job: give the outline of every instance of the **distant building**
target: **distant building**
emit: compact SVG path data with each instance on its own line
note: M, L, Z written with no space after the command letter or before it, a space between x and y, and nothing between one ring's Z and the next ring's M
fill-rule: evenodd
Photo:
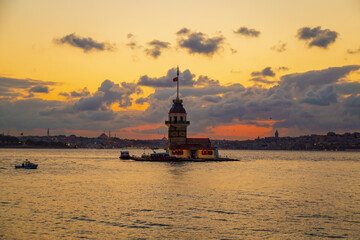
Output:
M275 138L278 139L279 138L279 134L277 130L276 130L275 134Z
M98 135L98 139L102 139L107 140L109 137L104 133L102 133L99 137Z

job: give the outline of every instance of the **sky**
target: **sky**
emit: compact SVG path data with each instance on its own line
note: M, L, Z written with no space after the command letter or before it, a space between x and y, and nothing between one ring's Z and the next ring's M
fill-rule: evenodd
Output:
M114 0L94 1L0 0L0 133L15 135L46 135L49 127L51 136L59 134L96 137L105 131L122 138L139 139L155 139L167 137L167 129L164 123L176 93L176 84L172 80L176 75L176 66L180 68L180 94L190 121L188 137L209 137L214 139L244 140L259 137L273 136L277 128L280 136L297 136L313 134L360 132L360 0L315 0L310 1L264 0L206 0L179 1L159 0Z

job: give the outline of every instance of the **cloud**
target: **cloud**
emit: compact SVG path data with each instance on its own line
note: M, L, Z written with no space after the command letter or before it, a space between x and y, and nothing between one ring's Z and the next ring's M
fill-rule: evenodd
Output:
M216 138L211 128L230 125L236 126L241 124L279 128L291 135L331 132L359 131L360 126L360 115L359 111L360 101L359 93L360 83L346 81L347 76L352 72L360 70L360 65L352 65L284 75L273 87L262 87L258 85L245 87L240 84L235 84L224 86L207 76L202 75L198 76L187 70L181 74L187 73L189 78L187 85L181 85L180 94L190 122L188 130L189 136L201 133ZM68 129L76 129L97 131L107 129L118 129L133 126L164 123L167 118L167 114L176 95L176 88L171 79L176 75L176 71L173 67L163 76L149 79L150 86L154 87L154 92L148 96L136 99L136 103L150 105L145 111L133 110L127 107L132 106L133 97L140 92L140 84L128 83L115 83L109 80L102 82L96 92L71 101L53 101L34 98L20 100L4 98L0 99L0 125L4 128L30 129L35 128ZM173 87L155 87L165 79L169 80ZM127 111L115 111L113 107L115 103ZM271 116L272 122L268 122Z
M348 49L347 52L349 54L356 54L360 53L360 46L359 48L354 50Z
M175 34L180 35L185 35L190 34L191 30L190 32L190 29L186 28L183 28L181 29Z
M243 36L250 37L258 37L260 35L260 31L254 29L250 29L246 27L241 27L237 30L233 32L236 34L243 35Z
M136 84L128 83L124 82L120 84L116 84L109 80L105 80L98 89L98 91L93 94L93 96L81 98L74 106L74 109L82 111L85 110L99 110L99 109L103 110L108 109L113 103L117 103L119 107L128 107L132 105L131 98L130 96L135 93L139 94L141 91Z
M221 96L217 96L208 95L204 96L200 99L205 102L217 103L221 101L222 99L222 97Z
M104 42L98 42L93 39L90 37L81 37L74 34L76 33L72 33L61 38L55 38L54 42L59 45L67 44L74 47L81 48L85 53L93 50L102 51L112 51L115 49L115 45Z
M139 82L138 80L138 85L145 86L147 86L157 88L172 88L176 87L176 83L172 81L177 75L176 68L169 69L166 75L158 78L151 78L146 75L140 77ZM181 87L185 86L186 87L190 87L195 86L199 87L210 86L215 86L219 85L219 81L211 79L207 76L200 75L196 80L194 73L193 75L190 70L186 69L186 70L182 72L180 71L179 79Z
M217 80L215 80L211 79L207 76L200 75L196 82L195 81L195 85L200 86L204 86L219 85L219 81Z
M285 66L281 66L276 69L279 71L288 71L289 69L289 68Z
M89 95L90 95L90 93L87 88L87 87L83 88L82 90L78 91L72 91L70 94L71 96L75 98L80 97L85 97Z
M303 93L307 89L319 89L321 86L338 82L340 78L342 79L351 72L359 69L360 67L359 65L351 65L347 66L339 67L334 67L323 70L318 70L310 71L303 73L295 73L286 75L281 77L280 82L284 89L289 90L293 90L297 92Z
M345 95L355 95L359 93L360 93L360 83L358 82L342 82L335 85L334 86L334 91L338 93L338 94Z
M138 46L136 42L134 41L132 41L126 44L126 46L127 46L131 49L133 50L137 48L138 48Z
M186 49L190 54L201 54L209 56L211 56L217 52L218 52L222 45L225 39L224 36L221 35L213 37L209 37L205 34L201 32L193 32L186 28L183 28L177 32L178 37L179 35L178 45L182 48Z
M139 48L143 47L139 45L138 44L135 39L135 35L132 34L132 33L128 33L130 34L127 34L127 38L131 41L125 45L127 46L131 49L134 50L138 48Z
M151 56L156 59L157 58L161 55L163 49L168 49L170 45L170 43L157 40L154 40L150 42L147 44L153 48L145 49L146 54L150 56Z
M148 102L148 98L141 98L143 97L139 98L134 102L137 104L143 104L147 102Z
M238 51L236 49L230 48L230 50L232 54L236 54Z
M305 40L307 43L309 47L315 46L318 47L326 49L330 44L334 43L337 38L339 34L337 32L326 29L322 30L320 26L319 26L315 28L304 27L298 30L297 36L299 40Z
M264 88L256 86L246 88L240 85L195 87L182 87L180 93L191 123L189 129L192 134L206 132L211 136L210 127L232 124L266 121L271 117L275 122L273 127L289 129L287 131L296 133L300 130L305 134L333 130L343 131L358 130L360 118L355 112L358 101L355 97L360 84L344 82L344 78L350 73L359 69L358 65L338 67L300 73L289 74L281 77L277 85L270 88ZM156 123L164 119L162 112L167 112L171 105L171 100L176 96L176 90L167 88L156 88L154 93L148 96L146 100L150 105L143 115L147 119L151 119ZM353 94L352 101L347 98L347 94ZM347 113L351 117L345 117ZM262 78L254 79L256 81Z
M38 85L40 86L35 86L30 89L29 92L40 93L49 93L49 89L48 86L44 86Z
M273 50L280 53L286 51L287 49L286 50L287 43L284 43L280 41L279 40L278 44L277 44L272 47L271 46L271 50Z
M168 71L166 75L158 78L151 78L146 75L140 77L139 82L138 80L138 85L145 86L160 88L164 88L175 87L176 83L173 82L173 77L174 79L177 75L177 69L173 68L169 70ZM188 70L184 70L186 71L180 72L180 80L181 86L193 86L195 83L194 77L196 77Z
M70 92L71 93L62 92L58 94L65 97L69 97L76 98L85 97L90 95L90 93L87 88L87 87L82 88L84 89L80 89L76 91L75 90Z
M336 103L337 101L337 96L335 92L333 90L334 87L331 85L327 85L315 92L313 90L309 90L306 94L306 96L299 99L300 104L301 103L305 103L323 106L326 106L332 103Z
M267 67L265 68L261 71L253 72L252 71L251 76L265 76L274 77L275 75L274 71L270 68L272 67Z
M71 95L68 93L64 92L60 92L59 95L61 96L68 97Z
M31 79L22 79L12 78L0 77L0 96L7 97L23 97L27 96L24 94L30 94L26 97L34 97L33 93L49 93L49 86L52 86L60 84L59 83L48 81L43 81Z
M249 80L257 83L269 84L273 84L277 81L273 81L262 78L256 77L257 78L253 78Z

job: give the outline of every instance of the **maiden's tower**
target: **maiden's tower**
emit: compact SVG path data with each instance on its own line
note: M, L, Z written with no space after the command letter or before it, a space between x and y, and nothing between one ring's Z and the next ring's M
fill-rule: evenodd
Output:
M210 138L187 138L187 128L190 124L190 121L187 120L187 114L185 109L183 105L183 100L179 96L179 85L180 79L179 72L179 68L177 68L177 76L172 80L177 83L177 97L173 101L172 107L169 111L168 116L168 120L164 122L168 128L168 141L166 149L170 156L175 156L179 158L192 159L204 159L202 158L211 159L218 158L218 153L217 148L211 146Z

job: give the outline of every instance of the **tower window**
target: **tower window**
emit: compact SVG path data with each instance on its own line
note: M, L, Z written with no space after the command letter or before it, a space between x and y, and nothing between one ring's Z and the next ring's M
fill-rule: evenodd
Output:
M177 123L177 116L174 117L174 122Z
M171 122L172 121L172 117L169 117L169 121Z
M181 116L180 119L181 122L183 122L183 116Z

